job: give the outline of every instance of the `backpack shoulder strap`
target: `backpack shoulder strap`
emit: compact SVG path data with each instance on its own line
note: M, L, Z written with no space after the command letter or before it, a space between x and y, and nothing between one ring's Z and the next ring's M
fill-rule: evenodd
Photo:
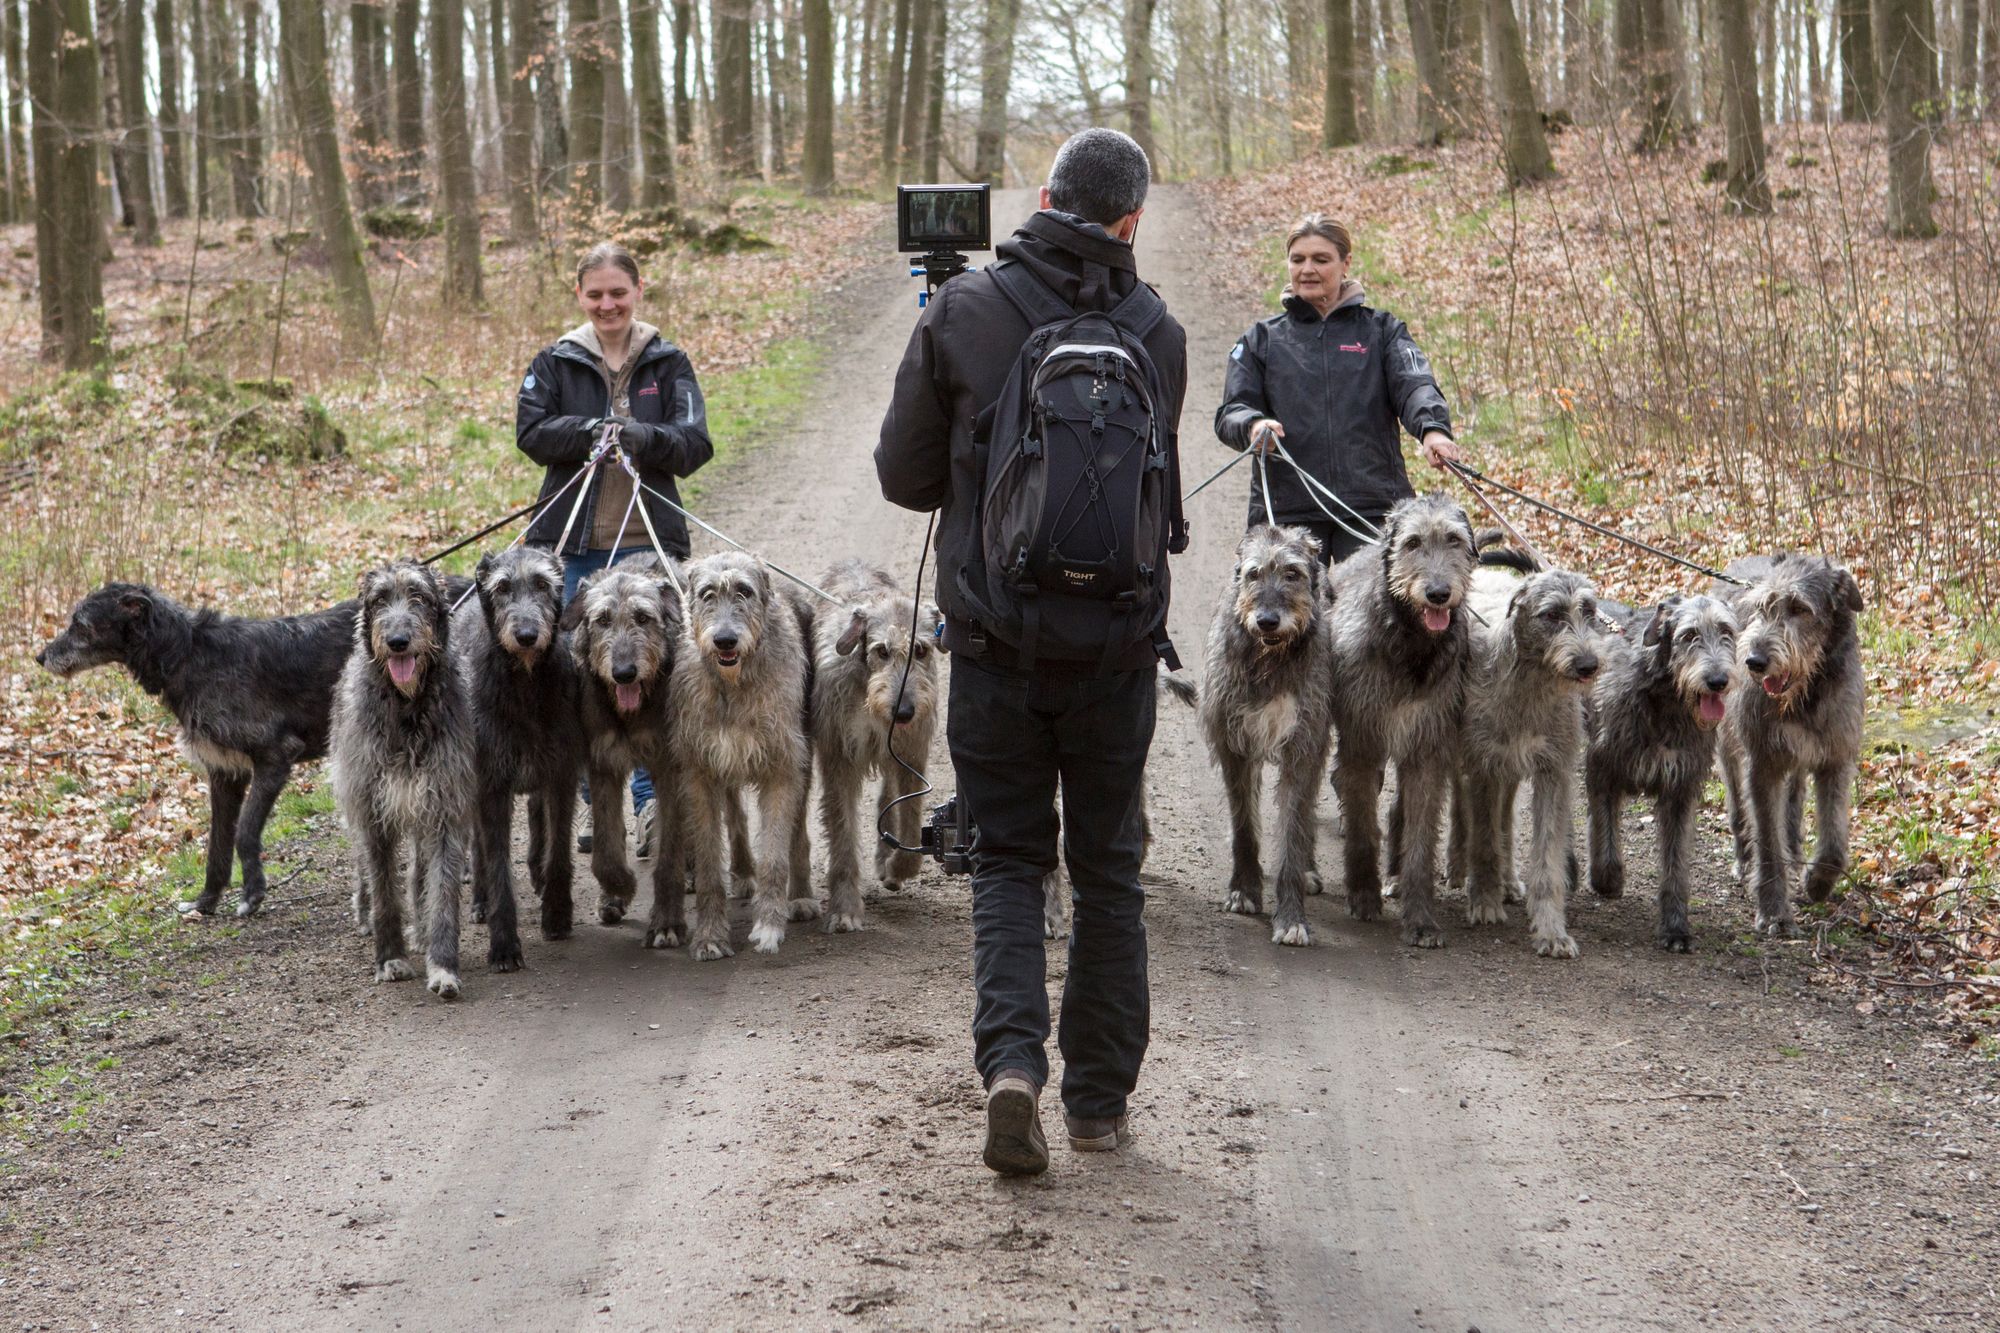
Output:
M1001 293L1016 307L1032 328L1068 319L1077 312L1061 299L1027 267L1012 259L997 262L987 267Z
M1159 323L1166 313L1165 303L1155 290L1143 281L1139 281L1110 313L1110 318L1120 327L1142 342Z

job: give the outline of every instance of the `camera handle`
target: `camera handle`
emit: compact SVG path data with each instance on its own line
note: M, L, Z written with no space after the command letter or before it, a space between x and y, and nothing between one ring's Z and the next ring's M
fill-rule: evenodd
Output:
M968 255L948 250L935 250L911 261L910 276L925 278L926 289L917 295L919 309L926 307L932 293L945 282L968 271L970 267Z

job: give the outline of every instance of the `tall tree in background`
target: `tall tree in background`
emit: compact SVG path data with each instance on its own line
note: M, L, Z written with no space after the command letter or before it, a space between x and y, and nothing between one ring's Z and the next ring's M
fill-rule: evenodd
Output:
M237 78L240 113L237 130L241 143L241 164L251 203L251 216L263 216L266 212L264 177L264 144L262 132L262 111L259 79L263 68L260 58L262 27L262 0L243 0L243 27L240 51L241 66Z
M1727 200L1736 211L1746 213L1769 213L1773 206L1767 171L1754 37L1748 0L1716 0L1721 62L1721 102L1727 142Z
M131 228L136 226L130 180L132 150L124 131L125 120L121 98L118 55L120 22L119 0L95 0L95 19L100 65L100 84L104 101L102 116L106 130L111 179L112 226Z
M1613 61L1613 101L1620 106L1636 103L1643 87L1645 55L1643 0L1613 0L1612 29Z
M124 120L122 129L129 193L127 204L133 223L135 245L151 247L160 244L159 222L154 197L150 128L151 117L147 99L146 48L147 24L143 0L118 0L117 78Z
M1418 77L1417 100L1417 137L1422 144L1437 144L1456 132L1458 121L1455 82L1448 66L1447 40L1453 28L1448 7L1440 0L1404 0L1413 59Z
M28 62L34 113L38 258L42 283L43 356L74 370L101 363L109 350L101 272L103 232L96 158L103 97L90 0L31 0Z
M568 187L569 139L562 101L562 72L559 60L559 44L555 21L556 0L535 0L534 88L538 122L541 127L541 190L560 192Z
M156 0L154 14L155 39L160 73L159 122L164 193L167 215L172 218L183 219L190 215L182 104L181 100L183 67L173 0ZM11 0L0 0L11 11Z
M902 125L901 129L900 170L906 180L919 174L925 154L924 134L928 107L927 75L930 65L930 48L938 12L945 0L912 0L907 68L904 72Z
M634 77L633 89L642 167L641 206L651 209L675 203L674 145L663 81L659 35L659 12L657 0L631 0L629 23Z
M1231 64L1229 14L1229 0L1216 0L1217 18L1217 37L1215 51L1214 113L1215 131L1219 149L1221 172L1225 177L1233 174L1233 137L1231 107L1234 91L1230 78Z
M1873 26L1869 0L1835 0L1838 56L1841 66L1841 118L1850 122L1872 120L1878 107L1877 72L1873 46Z
M1886 141L1889 175L1885 222L1891 236L1920 237L1936 234L1930 208L1933 185L1929 160L1932 131L1925 114L1929 88L1924 66L1932 58L1925 34L1927 19L1919 11L1928 0L1875 0L1872 11L1882 123Z
M896 0L884 97L881 151L881 167L884 184L895 181L902 132L901 121L905 74L911 35L913 0Z
M1644 46L1644 121L1638 146L1644 152L1659 149L1679 142L1690 128L1684 60L1684 45L1678 5L1672 0L1641 0Z
M446 308L459 310L480 306L484 300L481 265L481 229L464 64L465 14L462 0L431 0L431 58L439 183L443 206L446 267L442 289Z
M1510 184L1519 185L1550 179L1555 173L1512 0L1485 0L1492 58L1490 75L1495 105L1500 120L1504 162Z
M388 183L388 27L384 21L380 0L351 0L349 12L351 71L351 101L353 117L352 150L357 170L360 201L365 208L383 203Z
M1359 138L1355 98L1354 0L1325 0L1326 71L1321 143L1325 149L1354 144Z
M534 131L536 120L534 74L538 60L535 0L508 0L508 57L500 94L507 109L502 144L508 195L510 235L518 242L538 236L534 171Z
M594 205L599 199L599 187L603 173L604 141L604 73L602 37L599 26L599 0L569 0L567 46L570 94L570 143L573 193L586 208Z
M623 0L601 0L599 37L600 67L604 90L602 106L603 122L604 189L606 206L616 211L630 211L634 192L632 185L634 142L630 120L630 101L627 90L624 53L625 47Z
M328 259L344 341L351 351L365 352L375 339L374 309L359 236L349 204L336 127L324 21L318 0L280 0L281 58L301 141L301 153L309 176L316 227Z
M946 78L946 54L949 35L949 10L945 0L933 0L927 62L925 124L920 169L925 181L942 180L941 161L944 145L943 112Z
M693 117L690 75L690 58L694 51L694 0L674 0L672 35L674 46L673 76L674 128L675 144L681 148L691 148L693 144Z
M986 0L981 32L981 98L975 143L974 178L998 187L1004 180L1009 98L1014 60L1014 48L1021 0Z
M2000 119L2000 0L1986 0L1982 22L1982 104L1985 117L1989 119Z
M1153 26L1157 0L1125 0L1126 99L1128 116L1128 131L1152 163L1156 175L1160 170L1153 128L1152 95L1155 67L1154 63Z
M215 62L213 39L207 17L209 10L208 0L188 0L190 61L194 80L194 206L202 217L214 217L219 209L210 169L212 152L222 125L221 92L214 74Z
M393 0L392 35L393 87L393 111L396 165L392 183L396 197L405 201L421 198L425 140L423 96L424 81L419 52L421 21L420 0Z
M755 174L757 167L754 97L755 74L750 0L714 0L711 11L712 61L715 78L715 144L717 164L726 175L742 178Z
M20 221L30 213L33 190L30 179L30 158L26 128L27 82L22 15L15 0L0 0L0 14L4 15L4 56L7 85L8 141L6 189L8 221Z
M829 194L834 186L834 77L835 49L833 15L829 0L803 0L802 14L805 43L805 123L802 156L803 183L808 194L818 196Z

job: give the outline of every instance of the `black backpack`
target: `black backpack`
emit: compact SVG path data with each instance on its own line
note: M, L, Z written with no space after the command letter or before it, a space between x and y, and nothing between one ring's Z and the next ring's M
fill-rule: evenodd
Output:
M1096 661L1101 675L1138 644L1149 641L1172 670L1181 665L1165 633L1168 550L1184 548L1177 478L1160 415L1160 378L1143 341L1165 314L1164 301L1141 282L1109 313L1074 311L1026 267L1005 260L987 269L1000 290L1034 327L990 413L991 426L974 434L981 483L975 548L979 565L959 570L958 583L984 631L1008 643L1025 671L1039 660Z

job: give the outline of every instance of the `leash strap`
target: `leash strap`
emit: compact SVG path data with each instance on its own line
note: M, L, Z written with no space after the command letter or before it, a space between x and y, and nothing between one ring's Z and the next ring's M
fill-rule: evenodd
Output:
M709 534L738 550L755 555L754 551L703 520L681 505L650 486L637 482L640 488ZM808 581L765 558L765 562L772 570L831 605L846 608L845 604Z
M672 585L685 603L687 590L676 569L675 563L664 549L650 515L645 506L637 504L643 484L634 465L621 447L615 455L619 464L632 480L633 486L632 498L624 521L629 523L631 507L637 507L655 554Z
M1273 527L1277 526L1271 498L1266 451L1257 447L1257 441L1252 439L1252 450L1256 455L1256 468L1259 493L1263 501L1267 523ZM1262 433L1266 439L1275 441L1268 428Z
M1552 568L1548 561L1524 535L1520 533L1488 496L1461 472L1455 472L1458 478L1491 515L1511 540L1524 550L1536 565L1545 570Z
M1186 494L1183 501L1191 499L1212 484L1228 471L1252 455L1250 449L1236 453L1219 468Z
M1305 483L1308 496L1328 519L1350 536L1364 543L1379 541L1382 533L1373 522L1356 511L1339 496L1305 468L1287 451L1280 440L1273 445L1281 460L1291 466ZM1328 509L1322 495L1336 503L1351 516L1359 528L1347 522Z

